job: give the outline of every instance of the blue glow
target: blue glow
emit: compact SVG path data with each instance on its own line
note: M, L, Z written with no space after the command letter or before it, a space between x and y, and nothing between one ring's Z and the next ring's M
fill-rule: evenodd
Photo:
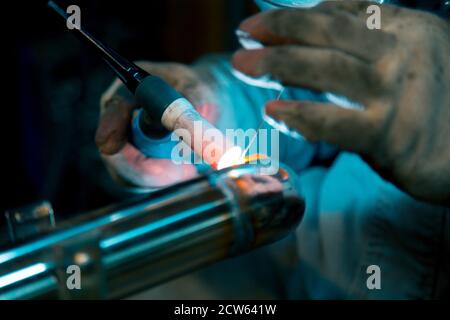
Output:
M313 7L324 1L325 0L256 0L257 5L262 9L260 10L265 10L277 8L308 8ZM382 4L386 1L382 0L369 0L376 3L378 3Z
M233 68L232 70L232 74L238 79L250 85L258 87L267 89L271 89L279 91L283 90L283 86L281 85L279 81L275 80L269 75L265 75L257 78L251 77Z
M101 241L100 246L103 249L105 249L131 239L136 238L140 236L168 225L182 220L195 215L200 212L208 210L225 203L225 200L217 200L217 201L198 206L194 208L178 214L173 215L143 226L110 238Z
M263 0L263 2L265 2L275 7L285 7L300 8L304 8L311 7L315 6L321 2L323 1L321 0Z
M229 217L222 215L217 217L207 220L199 224L196 224L189 227L183 228L175 232L169 234L163 237L160 237L152 241L148 242L132 247L128 250L124 251L120 251L119 253L105 257L105 264L109 266L113 265L125 260L127 257L131 256L136 255L150 249L163 245L167 243L187 236L191 234L195 231L206 229L219 223L226 221Z
M6 287L7 286L13 283L35 276L44 272L47 270L47 265L43 263L38 263L36 264L17 271L15 271L4 276L0 277L0 288Z
M356 102L352 101L345 97L331 93L325 93L325 96L327 100L343 108L352 109L364 109L363 105L360 104Z
M0 293L0 300L5 300L28 299L33 299L38 295L43 292L48 292L57 287L57 281L55 277L51 276L48 276L38 280L30 283L24 286L21 286L15 289L8 291L4 293Z
M150 205L147 203L142 204L142 205L128 209L125 209L117 213L103 217L75 228L59 232L59 233L52 235L32 243L4 252L0 254L0 264L24 255L35 250L39 250L56 242L62 241L69 238L77 235L81 233L90 231L110 222L119 220L129 216L140 212Z

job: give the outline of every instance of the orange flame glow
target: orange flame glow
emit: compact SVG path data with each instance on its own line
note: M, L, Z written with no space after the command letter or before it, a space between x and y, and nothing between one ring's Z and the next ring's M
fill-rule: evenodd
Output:
M218 163L215 167L218 170L242 164L246 164L255 162L262 159L266 159L268 156L261 154L254 154L246 156L242 155L243 150L239 147L232 147L221 157Z
M266 155L257 153L258 154L254 154L250 155L244 157L244 163L248 163L255 162L259 160L266 159L267 157Z

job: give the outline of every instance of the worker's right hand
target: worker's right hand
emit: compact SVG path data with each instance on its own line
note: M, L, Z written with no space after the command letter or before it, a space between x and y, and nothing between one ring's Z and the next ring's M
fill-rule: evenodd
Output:
M364 110L354 110L339 108L335 105L309 101L271 101L266 106L266 113L302 133L309 141L323 141L360 154L382 176L417 199L449 205L450 197L450 26L443 20L428 13L387 5L381 6L382 18L382 30L371 30L367 29L368 9L373 3L369 1L327 1L311 9L271 10L251 17L241 24L240 29L266 46L260 49L241 50L234 55L233 64L235 68L253 77L270 75L284 84L340 94L365 106Z
M112 175L119 180L138 187L161 187L187 179L196 175L196 169L192 164L181 165L173 163L170 159L157 159L147 158L128 142L128 135L133 112L139 107L133 97L126 90L120 80L116 79L101 97L100 106L100 118L95 139L98 148ZM137 65L154 75L161 77L187 98L197 109L202 115L210 121L214 121L216 108L214 106L212 92L191 67L174 63L161 63L141 62Z

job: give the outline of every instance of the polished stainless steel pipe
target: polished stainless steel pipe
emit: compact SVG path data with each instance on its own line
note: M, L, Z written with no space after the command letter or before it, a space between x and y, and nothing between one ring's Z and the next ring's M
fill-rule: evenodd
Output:
M297 226L303 216L304 204L295 187L295 176L285 168L281 168L276 175L261 175L259 166L245 165L219 171L166 188L123 204L102 209L68 221L52 232L42 236L31 242L0 253L0 299L58 298L62 299L93 298L107 299L125 297L204 266L247 251L282 238ZM73 267L81 274L81 289L69 289Z

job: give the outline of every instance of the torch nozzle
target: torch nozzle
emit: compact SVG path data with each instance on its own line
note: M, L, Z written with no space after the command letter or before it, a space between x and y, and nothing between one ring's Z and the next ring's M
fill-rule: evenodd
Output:
M131 142L148 157L153 157L155 148L152 141L148 139L156 130L158 134L153 136L167 135L172 131L183 129L178 131L189 132L192 136L183 140L187 144L211 166L216 168L219 160L226 150L221 144L204 134L208 129L215 129L215 127L198 114L193 105L164 80L156 76L151 75L120 55L111 48L101 42L80 26L70 22L70 15L54 1L49 1L48 6L66 21L67 28L80 38L83 43L95 51L109 66L119 78L134 95L137 103L143 108L142 116L138 117L137 125L133 126ZM195 123L200 123L201 131L195 132ZM161 123L163 127L155 129L155 122ZM222 137L218 140L224 141ZM217 136L222 136L221 132ZM152 121L145 120L150 118Z

